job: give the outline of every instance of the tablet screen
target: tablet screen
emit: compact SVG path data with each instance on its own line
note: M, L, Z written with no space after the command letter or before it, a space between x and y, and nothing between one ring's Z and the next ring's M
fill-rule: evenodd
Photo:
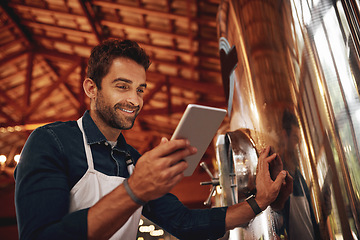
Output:
M226 114L226 110L224 109L205 106L193 104L189 104L186 109L175 130L171 139L188 139L191 145L197 148L197 154L189 156L184 159L188 162L189 167L184 171L184 176L191 176L205 152L211 141L215 135Z

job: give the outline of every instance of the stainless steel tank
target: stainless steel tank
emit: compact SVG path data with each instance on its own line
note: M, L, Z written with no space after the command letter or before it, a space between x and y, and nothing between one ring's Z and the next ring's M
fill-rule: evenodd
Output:
M358 239L360 231L360 156L359 152L360 132L360 110L359 87L360 76L359 45L359 0L223 0L219 7L217 24L224 90L228 100L230 123L228 131L219 136L217 146L217 158L221 190L216 205L231 205L244 200L255 188L254 184L257 153L266 145L270 145L280 155L285 167L294 178L294 191L284 208L279 211L273 211L270 207L256 218L248 225L232 231L226 238L233 239L333 239Z

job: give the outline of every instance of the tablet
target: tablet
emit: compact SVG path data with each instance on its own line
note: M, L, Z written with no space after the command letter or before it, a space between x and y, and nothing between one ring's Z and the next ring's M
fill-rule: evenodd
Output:
M215 135L226 114L226 110L224 109L217 108L193 104L189 104L186 109L175 130L170 140L177 139L188 139L191 145L197 148L197 153L193 155L186 157L184 160L188 162L188 168L184 172L184 176L191 176L208 147L211 141Z

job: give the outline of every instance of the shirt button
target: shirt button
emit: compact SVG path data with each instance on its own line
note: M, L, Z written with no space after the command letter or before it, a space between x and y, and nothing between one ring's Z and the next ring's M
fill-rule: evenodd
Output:
M105 142L105 145L108 146L110 144L107 142Z

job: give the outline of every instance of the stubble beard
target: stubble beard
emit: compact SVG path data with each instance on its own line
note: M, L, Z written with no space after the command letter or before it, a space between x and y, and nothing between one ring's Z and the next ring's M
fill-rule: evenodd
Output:
M134 124L136 118L139 113L140 109L137 105L136 107L130 105L126 103L118 103L113 106L107 105L104 101L102 95L100 94L97 99L95 103L97 112L99 117L101 118L104 123L113 128L121 130L127 130L132 128ZM135 111L135 115L130 117L131 116L124 116L123 114L119 113L119 112L123 111L121 109L133 110Z

